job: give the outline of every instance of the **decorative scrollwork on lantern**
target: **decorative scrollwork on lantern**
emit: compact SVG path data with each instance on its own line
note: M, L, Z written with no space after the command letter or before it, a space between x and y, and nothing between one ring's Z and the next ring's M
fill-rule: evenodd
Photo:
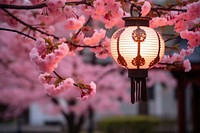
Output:
M123 29L118 30L113 36L114 39L118 39L125 29L126 28L121 28Z
M138 26L137 25L137 29L133 31L132 36L132 37L134 41L139 43L145 41L146 37L146 32Z
M137 25L137 29L132 32L132 39L136 42L138 43L138 48L137 55L134 59L133 57L132 63L135 67L136 65L138 70L139 68L139 67L144 65L145 63L145 59L141 56L140 51L140 46L141 42L144 42L146 38L146 32L138 26Z
M155 65L159 62L160 58L158 55L154 60L150 62L149 67L150 68Z
M158 52L156 58L154 58L154 60L150 62L149 67L150 68L158 63L160 59L160 55L159 57L160 53L161 43L160 37L158 33L159 32L156 32L158 39Z
M125 59L119 54L117 60L118 63L123 66L127 68L127 64Z
M123 56L121 56L119 48L119 43L120 35L124 32L125 28L123 28L121 29L114 34L113 38L116 39L117 39L117 55L118 53L117 61L119 64L125 67L127 67L127 65L126 61Z
M139 55L140 56L138 56L132 60L132 64L135 66L141 66L145 65L145 59Z

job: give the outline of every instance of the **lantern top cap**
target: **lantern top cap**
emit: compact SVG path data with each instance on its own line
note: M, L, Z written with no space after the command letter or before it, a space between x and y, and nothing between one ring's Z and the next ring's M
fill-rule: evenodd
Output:
M123 19L125 22L125 26L145 26L149 27L149 21L152 19L148 17L124 17Z

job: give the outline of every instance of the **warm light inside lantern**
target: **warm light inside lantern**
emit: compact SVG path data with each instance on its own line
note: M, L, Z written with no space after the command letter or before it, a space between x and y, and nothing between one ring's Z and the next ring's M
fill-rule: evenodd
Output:
M135 42L132 37L132 33L138 28L137 26L131 26L127 27L120 29L114 33L111 39L111 52L113 57L116 62L118 62L118 58L119 54L124 58L127 64L127 66L122 66L127 68L130 69L137 69L138 67L132 63L133 59L138 56L138 42ZM157 63L158 63L164 54L164 42L160 34L155 31L154 29L147 27L143 26L139 26L139 28L140 28L145 31L146 35L146 37L144 41L142 42L140 42L140 54L142 58L143 58L145 62L142 66L142 63L139 67L139 69L148 69L152 67Z

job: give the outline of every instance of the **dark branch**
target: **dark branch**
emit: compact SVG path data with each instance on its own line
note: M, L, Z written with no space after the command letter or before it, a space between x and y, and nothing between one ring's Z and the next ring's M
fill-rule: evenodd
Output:
M76 36L81 32L82 28L88 25L91 20L91 15L86 22L84 24L78 31L75 35Z
M0 4L0 8L3 9L12 9L25 10L40 9L48 6L47 5L46 3L40 3L42 4L32 5L16 5L4 4ZM84 4L90 6L91 6L91 3L88 3L84 1L80 1L76 2L66 2L65 5L79 5Z
M163 63L161 62L157 64L161 65L174 66L178 66L182 64L184 62L182 61L177 61L179 62L167 63Z
M12 29L4 28L0 28L0 30L5 31L14 32L29 38L36 41L37 40L33 37L22 32Z
M31 25L26 23L15 16L11 13L5 9L1 9L14 19L25 26L29 27L31 30L34 30L39 32L48 36L52 36L56 39L58 40L60 38L56 36L51 34L46 33L46 32L34 27ZM95 46L93 46L79 45L75 44L69 41L67 41L65 42L76 47L90 48L94 48L101 47L101 45L100 44Z
M63 77L59 75L56 71L53 71L54 74L60 79L65 79Z
M89 48L93 48L102 47L99 43L99 45L92 46L84 45L79 45L66 41L67 44L68 42L68 44L76 47Z
M174 11L187 12L187 10L185 9L180 9L170 8L166 8L158 7L156 8L151 8L151 10L156 11L160 10L165 11Z
M173 40L179 38L179 35L175 36L169 38L164 41L167 42L171 40Z
M79 5L84 4L90 6L91 6L91 3L88 3L84 0L83 1L73 2L66 2L65 5Z
M52 72L59 78L63 80L65 79L61 76L55 71ZM78 87L78 84L74 83L73 85L77 87Z
M32 5L16 5L4 4L0 4L0 8L3 9L17 9L21 10L19 9L25 10L40 9L47 6L46 3L40 3L42 4Z
M49 34L39 29L34 27L31 25L27 23L26 23L17 17L15 16L11 13L5 9L1 9L14 19L25 26L29 27L31 29L39 32L48 36L52 36L56 39L58 39L60 38L54 35L50 34Z

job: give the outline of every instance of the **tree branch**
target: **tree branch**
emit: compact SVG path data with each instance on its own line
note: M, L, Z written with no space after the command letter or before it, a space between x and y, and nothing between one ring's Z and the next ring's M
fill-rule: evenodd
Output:
M174 11L187 12L187 10L185 9L180 9L170 8L166 8L158 7L156 8L151 8L151 10L156 11L160 10L165 11Z
M165 43L171 40L172 40L176 39L180 37L179 35L175 36L169 38L163 41L165 41Z
M42 34L44 34L48 36L52 36L56 39L58 40L60 38L56 36L55 35L46 33L46 32L34 27L31 25L27 23L26 23L15 16L11 13L5 9L1 9L14 19L23 25L28 27L32 30L34 30L40 32ZM89 48L94 48L101 47L101 45L100 44L95 46L93 46L79 45L75 44L69 41L67 41L65 42L76 47Z
M99 45L92 46L84 45L78 45L67 41L65 42L76 47L89 48L95 48L102 47L99 43Z
M25 10L40 9L47 6L46 3L40 3L42 4L32 5L16 5L4 4L0 4L0 8L3 9L14 9Z
M183 61L176 61L178 62L168 63L164 63L160 62L157 64L164 65L171 65L175 66L179 65L183 63Z
M5 31L14 32L29 38L36 41L37 40L33 37L29 35L19 31L12 29L4 28L0 28L0 30Z
M25 10L40 9L48 6L47 5L46 3L40 3L42 4L30 5L18 5L4 4L0 4L0 8L3 9L12 9ZM86 1L79 1L75 2L65 2L65 5L79 5L84 4L90 6L91 6L91 3L87 3Z
M84 24L77 32L75 35L75 37L80 33L83 28L84 27L89 24L89 23L91 20L91 15L86 22Z
M156 12L157 15L160 16L160 13L158 12L159 10L162 11L176 11L183 12L187 12L187 10L185 9L181 9L171 8L177 5L171 6L166 8L166 7L159 5L155 5L159 7L151 7L151 10L155 12ZM130 13L133 18L133 12L131 11L135 8L134 7L136 8L135 12L136 10L139 14L139 18L141 15L141 6L139 5L135 2L125 1L127 2L131 5L130 9Z
M55 71L52 72L59 78L63 80L64 78L61 76Z
M91 3L87 3L86 0L82 0L84 1L71 2L65 2L65 5L79 5L84 4L90 6L91 6Z
M33 30L37 31L48 36L52 36L56 39L58 39L60 38L54 35L50 34L49 34L39 29L34 27L31 25L27 23L26 23L17 17L15 16L11 13L5 9L1 9L14 19L23 25L28 27Z

